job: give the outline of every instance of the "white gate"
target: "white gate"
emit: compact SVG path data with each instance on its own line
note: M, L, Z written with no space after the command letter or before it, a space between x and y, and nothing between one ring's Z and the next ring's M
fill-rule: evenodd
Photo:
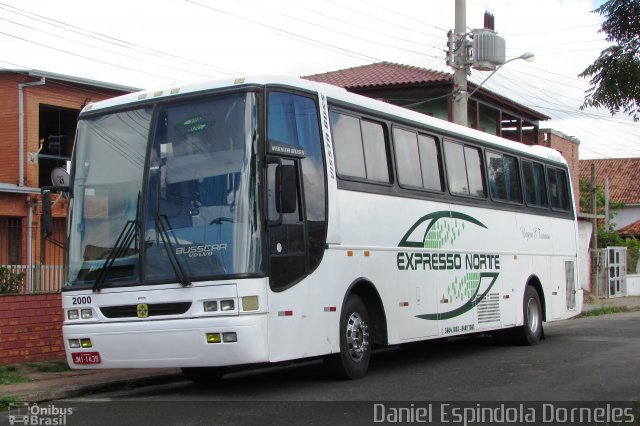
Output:
M608 288L608 292L607 297L612 297L621 296L626 294L626 283L627 267L626 263L627 259L627 247L607 247L607 266Z

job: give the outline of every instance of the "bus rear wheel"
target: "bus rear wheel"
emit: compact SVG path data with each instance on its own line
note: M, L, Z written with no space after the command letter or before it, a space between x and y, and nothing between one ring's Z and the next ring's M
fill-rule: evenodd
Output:
M542 306L538 292L533 286L527 286L525 292L525 296L523 300L523 325L516 330L516 338L517 342L523 345L535 345L540 341L543 332L542 319L543 315L542 310Z
M335 377L343 379L356 379L364 376L368 368L371 352L371 346L369 330L369 316L365 304L359 296L351 294L348 298L342 311L340 326L340 353L332 355L325 359L325 365L330 373Z
M220 380L225 372L225 367L186 367L181 369L184 377L193 382L197 384L208 384L215 383Z

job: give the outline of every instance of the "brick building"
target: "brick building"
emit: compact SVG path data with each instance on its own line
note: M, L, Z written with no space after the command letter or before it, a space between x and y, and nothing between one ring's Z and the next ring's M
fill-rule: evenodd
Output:
M25 290L51 290L59 288L62 271L62 251L46 250L46 245L41 241L39 231L41 206L40 187L51 184L51 173L54 168L65 166L72 153L78 114L84 105L134 91L133 88L33 70L2 70L0 74L0 146L2 150L2 165L0 169L0 266L26 274ZM54 227L56 231L55 239L61 240L64 234L66 207L66 201L62 197L54 205Z

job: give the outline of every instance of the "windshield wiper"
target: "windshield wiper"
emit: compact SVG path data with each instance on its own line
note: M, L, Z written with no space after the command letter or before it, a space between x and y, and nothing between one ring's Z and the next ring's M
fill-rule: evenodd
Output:
M183 287L189 286L192 284L185 273L180 262L175 253L174 247L169 239L168 228L162 220L163 218L168 225L168 220L165 215L160 215L157 211L154 216L156 231L160 236L168 256L169 261L176 276Z
M106 279L111 268L116 259L121 257L125 254L129 247L136 237L138 233L138 220L128 220L120 233L105 262L100 269L93 287L93 292L99 292L103 284Z

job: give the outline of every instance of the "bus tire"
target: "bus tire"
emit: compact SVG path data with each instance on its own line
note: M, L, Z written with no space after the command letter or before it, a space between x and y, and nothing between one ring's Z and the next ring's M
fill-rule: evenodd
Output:
M538 292L534 287L529 285L526 289L523 301L523 325L516 330L516 341L520 344L529 346L537 344L540 340L543 334L542 317L543 317L542 306Z
M325 359L325 365L332 376L342 379L357 379L364 376L368 368L371 352L371 344L369 330L369 316L365 304L359 296L352 294L348 298L342 311L340 323L340 353L332 355Z
M225 372L225 367L185 367L181 368L183 376L189 380L197 384L208 384L215 383L220 380Z

